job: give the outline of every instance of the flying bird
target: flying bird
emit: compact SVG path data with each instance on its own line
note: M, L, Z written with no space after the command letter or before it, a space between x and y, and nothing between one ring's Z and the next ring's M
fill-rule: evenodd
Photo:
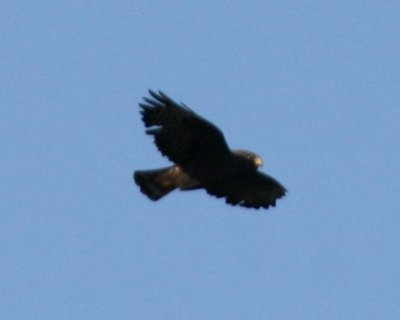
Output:
M150 170L139 170L134 172L134 180L144 194L153 201L158 200L175 189L186 190L205 189L207 193L218 198L225 198L226 203L239 206L258 209L276 205L276 200L284 196L287 191L278 181L258 170L262 163L261 157L252 152L241 150L231 150L228 145L222 132L219 128L193 111L183 103L179 104L160 91L156 92L149 90L151 98L144 97L144 103L139 103L141 110L142 119L146 128L146 133L153 136L156 145L160 152L175 164L168 167Z

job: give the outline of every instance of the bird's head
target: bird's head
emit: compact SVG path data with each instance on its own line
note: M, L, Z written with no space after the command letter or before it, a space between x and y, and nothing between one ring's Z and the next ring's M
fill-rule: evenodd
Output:
M263 161L261 157L258 155L252 152L243 150L233 150L233 153L247 160L256 168L258 168L262 166L263 165Z

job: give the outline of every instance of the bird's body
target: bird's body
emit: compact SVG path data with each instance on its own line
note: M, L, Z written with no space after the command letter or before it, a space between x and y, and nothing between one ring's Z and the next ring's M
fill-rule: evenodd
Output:
M228 147L222 132L213 124L199 116L183 104L180 105L161 92L156 93L150 90L153 99L144 98L146 103L140 103L142 118L147 129L146 133L154 136L155 143L162 154L168 157L176 165L166 168L142 171L135 171L134 178L143 193L153 200L157 200L177 188L181 190L191 190L203 188L210 194L218 197L225 197L226 203L252 208L275 206L277 199L285 195L286 189L273 178L257 170L262 163L261 158L252 152L240 150L232 150Z

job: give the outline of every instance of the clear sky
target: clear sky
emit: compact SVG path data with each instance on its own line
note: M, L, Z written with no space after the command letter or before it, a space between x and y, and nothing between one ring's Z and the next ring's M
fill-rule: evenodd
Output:
M350 319L400 319L400 174L400 1L207 1L2 1L0 5L0 182L0 313L2 319L113 319L284 319ZM168 166L144 131L136 105L150 88L161 90L221 127L231 147L253 150L264 158L263 170L278 179L290 192L272 209L260 211L232 207L202 191L175 192L155 204L142 195L132 181L133 170Z

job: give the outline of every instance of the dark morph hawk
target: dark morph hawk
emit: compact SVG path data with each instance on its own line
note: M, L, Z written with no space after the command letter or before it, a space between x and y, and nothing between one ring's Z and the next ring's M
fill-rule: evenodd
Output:
M156 93L148 90L152 98L144 98L145 103L140 103L142 119L147 129L146 133L154 136L155 144L163 155L168 157L175 165L159 169L134 172L134 180L141 190L145 194L152 200L156 201L175 189L185 190L204 189L210 194L219 198L224 196L226 203L244 207L255 208L275 206L277 200L285 195L286 189L275 179L257 170L262 164L262 159L257 155L249 151L233 150L229 148L222 132L213 124L195 113L182 103L177 103L160 91Z

